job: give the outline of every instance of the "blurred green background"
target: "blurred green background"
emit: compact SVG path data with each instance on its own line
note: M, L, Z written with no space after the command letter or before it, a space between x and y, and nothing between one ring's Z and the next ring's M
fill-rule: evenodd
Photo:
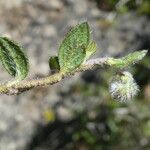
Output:
M114 101L110 96L108 90L108 84L113 74L113 70L106 68L95 68L94 70L85 72L63 80L62 82L50 87L42 87L34 89L17 96L10 96L0 95L0 150L150 150L150 57L150 50L147 55L140 64L135 65L128 70L133 74L140 88L139 95L133 100L127 103L123 104ZM150 49L150 0L10 0L0 0L0 32L1 36L9 36L21 43L26 50L30 64L30 72L28 78L36 78L51 74L48 65L48 61L49 57L56 54L60 43L70 27L75 25L83 21L88 21L91 27L93 39L97 42L98 48L94 58L106 56L120 57L137 50ZM2 82L10 78L1 66L2 71L0 76Z

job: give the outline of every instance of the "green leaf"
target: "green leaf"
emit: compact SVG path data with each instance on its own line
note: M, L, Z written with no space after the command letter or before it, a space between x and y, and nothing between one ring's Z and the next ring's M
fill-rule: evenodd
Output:
M28 61L23 52L23 48L13 41L5 37L0 37L0 59L4 67L8 72L10 75L15 76L15 77L17 80L21 80L25 78L27 76L28 70Z
M86 51L85 53L86 48L89 43L89 37L90 35L89 30L89 26L87 22L85 22L78 25L71 29L71 30L66 36L62 42L60 46L58 54L60 69L61 72L66 73L70 72L77 68L83 62L85 57L86 57Z
M96 43L94 41L90 41L90 42L87 47L86 50L86 54L85 61L90 58L94 53L95 55L96 49Z
M140 50L142 51L138 51L131 53L124 57L117 59L113 58L109 58L108 60L108 64L112 66L113 68L122 69L134 64L138 62L143 59L143 58L147 53L149 51L145 50Z
M52 56L49 60L49 65L51 70L60 70L59 61L57 56Z

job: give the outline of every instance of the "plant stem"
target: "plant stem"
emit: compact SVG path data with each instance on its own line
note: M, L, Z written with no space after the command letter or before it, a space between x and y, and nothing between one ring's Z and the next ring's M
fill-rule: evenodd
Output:
M25 80L18 82L19 81L15 82L14 81L10 82L0 85L0 94L4 94L13 95L21 93L24 91L28 90L35 87L41 86L45 86L54 84L60 81L64 78L70 75L72 75L78 72L80 72L91 69L96 65L100 65L102 66L106 64L108 58L98 58L100 59L95 59L88 61L84 64L82 65L73 72L69 74L63 74L60 72L61 73L56 73L47 77L41 78L39 79Z
M100 67L107 66L112 67L116 69L123 69L129 66L138 62L139 61L146 55L147 51L148 50L142 50L144 51L140 51L132 53L124 57L117 59L107 57L101 58L92 59L86 62L79 67L74 71L70 73L64 74L60 72L43 78L30 80L16 81L9 82L4 84L0 85L0 94L4 94L13 95L18 94L22 92L30 89L35 87L42 86L51 85L56 83L60 81L64 78L70 75L74 75L76 72L80 72L93 69L93 67L98 66L102 66Z

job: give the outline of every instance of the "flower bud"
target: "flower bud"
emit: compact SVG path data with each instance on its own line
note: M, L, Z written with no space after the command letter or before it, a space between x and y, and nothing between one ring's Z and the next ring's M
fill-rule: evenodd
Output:
M115 75L110 83L109 87L109 91L113 99L118 101L122 103L123 102L129 101L133 99L137 94L139 90L139 88L134 79L131 73L130 73L126 71L122 71L124 72L120 72Z

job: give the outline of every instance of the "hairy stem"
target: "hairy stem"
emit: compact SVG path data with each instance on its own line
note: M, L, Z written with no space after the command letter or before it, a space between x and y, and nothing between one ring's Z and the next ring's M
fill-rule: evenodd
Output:
M81 72L86 70L90 70L94 68L92 67L98 66L102 66L100 67L107 66L112 67L118 69L122 69L127 67L138 62L139 61L146 55L147 51L148 50L142 50L144 51L140 51L132 53L124 57L117 59L107 57L101 58L92 59L88 61L81 65L77 69L72 72L68 74L64 74L60 72L43 78L30 80L16 81L10 82L0 85L0 94L6 94L11 95L18 94L22 92L30 89L35 87L42 86L51 85L56 83L60 81L64 78L77 72Z
M61 72L59 73L54 74L47 77L42 78L38 79L26 80L18 82L11 82L0 85L0 91L1 95L2 93L4 94L13 95L21 93L24 91L28 90L35 87L42 86L51 85L56 83L60 81L64 78L70 75L72 75L78 72L80 72L91 69L95 66L97 65L104 66L102 65L107 65L107 62L108 58L98 58L100 59L95 59L87 61L86 63L82 65L73 72L69 74L62 74Z

